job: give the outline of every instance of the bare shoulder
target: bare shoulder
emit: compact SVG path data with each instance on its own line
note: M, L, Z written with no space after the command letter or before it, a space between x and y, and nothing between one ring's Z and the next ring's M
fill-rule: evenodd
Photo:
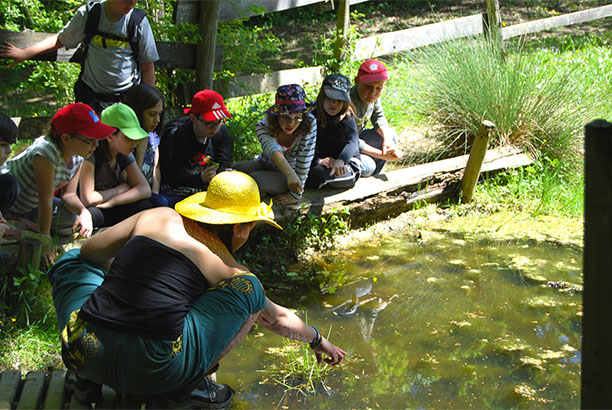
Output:
M172 247L173 241L186 239L187 234L184 229L183 225L182 218L174 209L167 207L158 207L142 212L139 217L134 226L132 236L137 235L145 236Z

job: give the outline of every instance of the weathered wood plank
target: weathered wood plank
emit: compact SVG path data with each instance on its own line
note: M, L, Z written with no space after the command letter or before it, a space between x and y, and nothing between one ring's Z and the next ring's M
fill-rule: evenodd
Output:
M196 60L197 44L157 42L157 48L160 59L156 64L156 68L166 68L195 69L196 65ZM21 32L16 32L0 30L0 42L7 41L20 48L24 48L28 46L44 39L53 33L31 32L33 31ZM62 48L56 51L36 56L32 59L38 61L47 61L68 62L76 50ZM222 70L223 47L217 46L215 49L215 70Z
M21 382L21 372L17 370L8 370L4 371L0 377L0 409L11 409L13 404L16 400L16 396L19 386Z
M481 34L483 33L482 14L481 14L449 20L436 23L388 33L357 40L355 49L356 59L362 59L372 58L378 56L389 55L445 41Z
M65 371L54 370L51 374L44 403L42 407L44 409L61 409L63 406L65 393L64 392L64 387Z
M311 5L324 2L328 2L331 0L235 0L231 1L223 1L220 6L219 13L219 21L228 21L258 15L251 6L261 7L266 8L264 14L281 11L289 9ZM186 23L197 24L197 11L198 3L202 0L180 0L177 6L175 19L177 23ZM350 0L351 5L364 2L369 0Z
M40 403L44 392L47 374L45 372L31 371L26 375L26 379L23 386L17 408L19 410L29 410L38 408L39 404Z
M607 5L582 11L561 15L514 25L502 28L502 35L504 39L542 31L561 26L565 26L587 22L607 17L612 16L612 5Z
M322 80L325 70L321 65L316 67L312 67L293 69L258 75L239 76L234 78L229 81L225 80L215 80L213 88L219 92L227 98L249 95L260 94L270 92L274 92L280 85L292 83L297 83L304 86L309 85L315 85Z
M469 155L456 157L383 173L379 176L359 179L353 189L341 191L332 189L316 190L307 190L297 205L274 208L276 219L280 221L293 220L297 215L309 212L319 215L323 215L345 208L349 210L353 226L359 226L366 222L376 221L405 211L415 204L411 202L412 192L418 191L416 195L423 195L412 202L421 200L436 201L456 194L460 174L467 164ZM531 157L517 149L505 147L487 151L482 167L480 172L487 172L510 168L525 166L534 162Z

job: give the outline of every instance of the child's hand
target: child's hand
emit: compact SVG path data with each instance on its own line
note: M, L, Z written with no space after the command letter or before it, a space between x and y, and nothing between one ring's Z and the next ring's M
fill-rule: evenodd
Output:
M292 171L292 175L287 176L287 184L289 188L289 190L296 192L300 194L303 193L303 188L301 184L301 182L298 176L293 172Z
M53 244L49 244L51 245L45 246L42 249L42 262L48 267L50 267L55 261L58 255L59 251L58 247Z
M75 239L79 237L87 238L90 237L93 231L93 223L91 213L86 209L81 212L81 213L77 218L72 228L75 233Z
M342 159L338 159L333 162L333 163L331 167L330 175L333 175L337 177L341 176L346 174L346 167L344 162Z
M334 159L330 157L326 157L319 160L318 165L320 165L327 168L331 168L333 164L334 160Z
M387 161L396 161L402 158L403 154L404 155L402 151L396 148L390 150L388 150L386 154L383 154L383 158Z
M210 166L201 171L201 178L203 182L210 182L215 175L218 168L217 166Z

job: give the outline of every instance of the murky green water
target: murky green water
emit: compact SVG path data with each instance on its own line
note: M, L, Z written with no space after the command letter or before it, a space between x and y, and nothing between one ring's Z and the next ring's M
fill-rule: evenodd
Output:
M350 356L342 366L334 368L324 381L328 391L320 388L317 396L285 395L285 388L269 380L265 383L268 373L260 372L286 360L265 350L282 346L284 341L262 328L257 329L223 361L217 379L232 385L237 391L233 408L268 408L385 409L408 408L579 408L582 295L582 249L578 246L528 240L465 240L461 235L427 231L421 239L390 240L345 252L336 265L346 271L351 279L335 295L325 295L308 308L308 320L325 333L331 328L331 340L349 352Z

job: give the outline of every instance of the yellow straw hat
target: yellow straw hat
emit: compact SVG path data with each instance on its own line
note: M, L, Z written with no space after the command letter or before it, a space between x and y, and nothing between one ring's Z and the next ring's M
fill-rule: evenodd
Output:
M274 214L270 205L260 201L259 189L255 180L247 174L237 171L224 171L215 176L211 181L207 191L194 194L177 203L174 208L178 213L185 217L193 220L210 224L224 224L245 223L255 221L263 221L277 228L283 230L274 220Z

